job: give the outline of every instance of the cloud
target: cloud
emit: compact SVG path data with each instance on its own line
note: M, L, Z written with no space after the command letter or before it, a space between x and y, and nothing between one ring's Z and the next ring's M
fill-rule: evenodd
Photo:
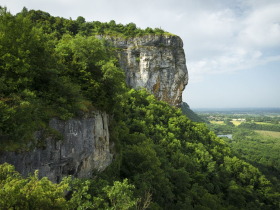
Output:
M232 73L237 71L249 69L258 66L267 64L271 62L280 61L280 55L271 56L263 57L261 51L244 52L243 50L239 51L237 49L235 54L218 56L212 59L206 59L197 61L189 62L188 67L190 78L195 78L193 81L190 79L190 83L203 82L203 76L211 74L219 74Z
M240 31L238 38L243 45L248 45L251 47L258 47L262 48L271 47L280 47L280 3L276 4L270 5L259 8L251 12L245 20L243 21L244 29Z
M237 5L243 8L226 7L216 11L211 10L201 11L197 18L193 23L188 25L191 27L188 34L183 35L188 38L185 44L185 49L190 77L189 83L202 82L205 75L210 74L214 74L231 73L236 71L245 70L260 65L264 65L268 63L280 60L280 2L275 2L264 4L259 3L255 5L248 0L246 5ZM195 78L192 82L191 78Z

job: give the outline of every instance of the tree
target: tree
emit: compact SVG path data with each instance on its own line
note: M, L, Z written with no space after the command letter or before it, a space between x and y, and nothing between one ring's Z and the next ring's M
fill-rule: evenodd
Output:
M104 209L125 210L137 205L139 200L133 196L134 185L128 183L127 179L123 180L123 182L115 181L113 186L106 185L102 190L106 194L100 194L97 196L92 196L88 193L90 184L90 180L85 180L73 179L71 182L71 176L65 178L58 184L54 184L45 177L41 179L38 178L38 171L35 171L34 175L30 175L26 178L23 178L14 168L15 167L6 163L0 165L0 209L21 209L32 210L38 209L42 210L55 209ZM150 198L148 194L142 205L146 208L150 205ZM65 192L71 192L69 197L66 200ZM108 199L111 202L107 202Z
M69 182L71 178L67 178L62 180L61 184L54 184L45 177L40 180L38 178L38 171L35 171L34 176L30 176L26 178L22 178L19 173L15 171L14 166L13 166L6 163L0 166L0 209L24 209L28 210L37 209L69 209L68 203L64 196L64 191L69 189Z
M79 25L85 23L86 22L84 17L80 16L78 16L76 20L76 21Z
M124 210L128 209L133 206L136 205L137 201L137 199L133 198L133 191L131 191L135 188L133 185L129 184L127 179L124 179L122 183L118 181L115 181L113 186L112 187L108 186L102 189L107 193L107 195L110 200L112 207L109 209L116 210Z
M108 56L106 48L99 39L93 36L87 37L78 34L74 37L68 35L64 35L58 44L56 50L59 61L64 66L61 71L62 75L71 78L72 82L80 86L84 96L88 99L92 101L94 106L102 110L105 110L111 113L115 111L114 107L120 99L121 95L125 89L125 85L124 80L125 76L123 70L116 66L117 60Z

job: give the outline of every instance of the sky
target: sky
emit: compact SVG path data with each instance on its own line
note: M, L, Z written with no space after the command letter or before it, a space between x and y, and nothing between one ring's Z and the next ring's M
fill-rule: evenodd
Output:
M57 0L0 0L0 6L6 6L13 15L20 12L24 6L28 9L42 10L56 16L75 19L79 16L83 16L88 22L95 21L108 22L113 19L118 23L127 24L132 22L142 29L147 27L156 28L160 27L164 30L180 36L183 40L187 66L189 74L189 82L183 93L183 101L187 102L191 108L231 108L254 107L280 107L280 0L140 0Z

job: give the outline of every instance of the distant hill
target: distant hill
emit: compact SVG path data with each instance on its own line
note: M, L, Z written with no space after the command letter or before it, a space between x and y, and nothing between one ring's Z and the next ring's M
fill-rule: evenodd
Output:
M184 114L191 120L195 122L206 122L201 118L194 112L190 109L189 105L185 102L184 101L181 107L181 109L183 113Z

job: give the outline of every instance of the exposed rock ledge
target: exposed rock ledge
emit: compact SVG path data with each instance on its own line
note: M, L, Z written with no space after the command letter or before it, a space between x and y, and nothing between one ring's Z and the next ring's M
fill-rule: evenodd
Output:
M117 52L121 68L125 71L127 84L131 86L132 88L143 87L154 95L158 99L166 102L173 106L181 107L182 99L182 93L188 82L188 74L183 47L183 43L180 37L169 35L145 35L147 36L129 38L127 40L120 37L112 37L108 36L104 37L108 41L118 48ZM103 36L99 36L100 40Z
M0 156L0 164L7 162L15 166L15 169L25 176L29 173L33 173L36 169L39 169L39 177L48 177L53 182L60 182L63 177L68 175L72 175L79 178L91 177L93 170L102 171L111 163L113 156L110 152L108 124L109 118L107 114L103 112L96 112L95 117L80 119L72 119L68 121L63 121L55 119L52 119L49 124L52 128L57 130L64 136L64 140L56 141L52 138L46 138L46 149L36 148L32 151L24 152L18 154L14 152L6 152ZM42 132L36 132L35 136L39 139L42 137Z

